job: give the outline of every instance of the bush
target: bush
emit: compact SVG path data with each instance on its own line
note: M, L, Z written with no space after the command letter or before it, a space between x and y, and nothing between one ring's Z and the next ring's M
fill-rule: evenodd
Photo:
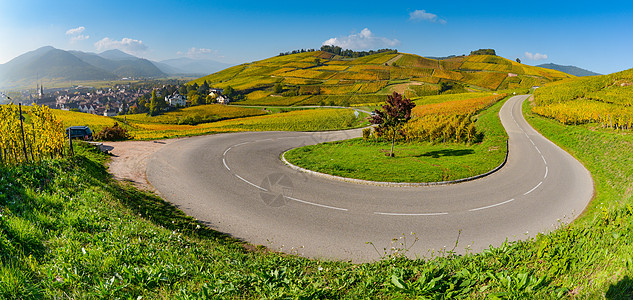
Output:
M95 140L106 141L121 141L129 139L130 137L126 129L122 127L121 128L117 122L111 127L106 127L94 136Z
M365 128L362 130L362 134L363 140L367 141L370 140L371 136L372 130L371 128Z

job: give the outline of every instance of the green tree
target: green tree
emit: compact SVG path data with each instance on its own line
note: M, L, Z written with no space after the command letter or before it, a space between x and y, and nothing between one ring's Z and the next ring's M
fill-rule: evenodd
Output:
M273 92L276 94L281 94L283 91L283 85L281 83L277 83L277 85L276 83L273 89Z
M378 109L374 111L375 114L369 119L370 123L378 125L375 130L379 135L387 134L391 134L391 151L389 155L391 157L395 156L393 151L395 142L396 134L400 131L402 126L411 119L411 111L417 105L409 99L403 97L398 92L393 92L393 94L387 96L386 104L382 106L382 110Z
M234 97L236 92L235 91L231 86L228 86L224 89L223 94L226 96L230 98L232 98Z
M156 92L157 91L153 90L151 95L149 107L149 112L148 112L150 116L154 116L158 114L160 107L159 109L159 104L157 99Z

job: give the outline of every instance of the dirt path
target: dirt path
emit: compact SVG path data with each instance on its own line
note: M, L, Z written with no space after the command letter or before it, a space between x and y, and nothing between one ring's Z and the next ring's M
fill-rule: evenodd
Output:
M386 64L390 66L394 64L393 63L400 59L403 55L402 54L398 54L398 55L387 61Z
M108 165L108 170L113 175L116 180L129 182L139 189L150 191L157 191L148 182L146 178L147 160L157 151L166 145L173 143L176 139L167 139L169 140L149 141L136 141L114 142L104 142L102 148L112 153L111 161Z

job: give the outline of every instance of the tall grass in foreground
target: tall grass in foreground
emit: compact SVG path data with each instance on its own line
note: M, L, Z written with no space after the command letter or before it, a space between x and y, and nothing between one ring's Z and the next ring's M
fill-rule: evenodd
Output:
M585 127L566 126L551 120L529 116L530 122L548 137L567 149L584 163L594 176L598 196L581 219L548 235L541 235L532 241L508 243L474 254L455 256L449 252L430 260L409 260L392 252L375 263L359 264L313 260L270 252L263 248L250 246L207 228L155 196L112 181L103 166L106 157L86 148L78 157L0 169L0 298L79 298L187 299L228 298L428 298L443 299L484 298L488 299L587 298L629 299L633 291L633 234L632 181L633 137L628 134ZM420 243L424 243L424 233L418 233ZM393 247L402 247L398 238Z

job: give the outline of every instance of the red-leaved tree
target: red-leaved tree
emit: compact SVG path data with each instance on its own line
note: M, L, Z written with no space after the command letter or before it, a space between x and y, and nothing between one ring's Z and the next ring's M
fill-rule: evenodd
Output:
M370 117L369 121L373 124L378 125L375 129L378 134L386 134L391 133L391 151L389 155L390 157L394 157L394 152L393 152L396 135L401 129L402 125L411 119L411 112L415 105L410 99L405 98L397 92L393 92L393 94L387 96L386 104L382 106L382 110L375 110L374 115Z

